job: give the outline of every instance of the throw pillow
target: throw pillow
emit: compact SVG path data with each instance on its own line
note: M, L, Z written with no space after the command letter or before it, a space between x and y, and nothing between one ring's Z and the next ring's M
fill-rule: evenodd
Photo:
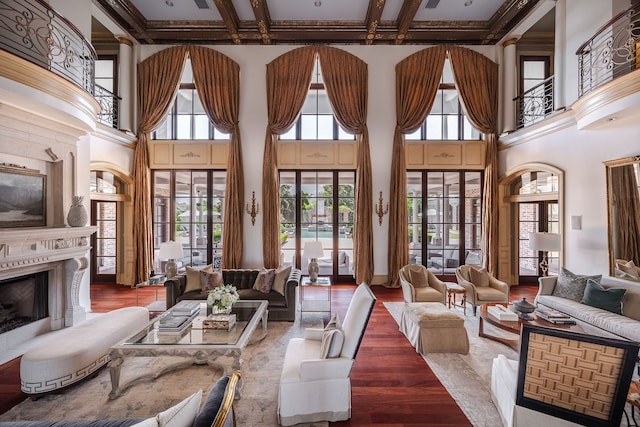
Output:
M201 268L195 268L187 266L186 269L186 280L185 293L191 291L201 291L202 288L201 283L200 275L200 271L205 271L212 272L212 266L211 264Z
M489 276L487 270L483 268L478 269L470 266L469 271L469 275L471 283L478 287L489 287Z
M632 278L639 279L638 274L638 267L635 265L633 260L631 260L625 263L618 263L617 266L620 270L628 275L632 276Z
M320 358L323 359L332 358L336 358L340 356L342 348L344 341L344 334L341 328L335 328L324 331L322 341L320 353Z
M159 413L156 417L159 427L191 427L200 407L202 395L202 390L200 390L176 405L164 411Z
M276 292L284 296L285 294L285 290L286 284L291 273L292 267L291 266L284 268L281 267L277 270L275 276L273 283L272 289Z
M426 275L425 271L421 268L416 269L412 268L410 270L410 275L411 283L414 287L418 288L427 287L429 286L427 274Z
M552 295L580 302L582 300L586 285L588 280L592 280L599 283L601 279L602 275L589 276L577 275L563 267L562 267L555 286Z
M211 427L212 423L219 411L226 392L226 388L230 379L228 375L225 375L217 380L208 395L200 411L197 415L193 423L193 427Z
M320 354L320 358L324 359L329 358L335 358L340 356L344 340L344 334L341 325L339 315L335 313L325 327L323 333Z
M203 294L207 293L214 288L223 285L223 275L221 270L215 270L211 272L205 271L200 271L201 290Z
M605 288L598 282L594 280L588 279L586 285L583 298L581 302L587 305L609 311L618 314L622 314L622 300L627 290L623 288Z
M253 289L263 293L269 293L272 288L275 276L275 269L262 269L259 273L253 285Z

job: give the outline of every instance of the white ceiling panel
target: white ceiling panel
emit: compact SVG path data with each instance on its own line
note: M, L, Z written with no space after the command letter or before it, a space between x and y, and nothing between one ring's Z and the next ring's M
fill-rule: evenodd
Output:
M213 20L218 21L222 19L212 0L205 0L210 9L199 9L193 0L168 0L168 4L174 4L170 7L165 0L131 0L132 4L144 15L147 20Z
M309 20L330 21L362 21L365 19L369 2L368 0L267 0L270 15L272 20L280 21L289 20L298 20L305 21ZM321 4L319 7L314 5L317 2Z
M244 0L232 0L232 3L235 9L239 19L242 21L246 21L255 20L255 15L254 15L252 6L250 1Z
M381 18L382 21L396 21L397 18L403 4L403 0L386 0L385 4Z

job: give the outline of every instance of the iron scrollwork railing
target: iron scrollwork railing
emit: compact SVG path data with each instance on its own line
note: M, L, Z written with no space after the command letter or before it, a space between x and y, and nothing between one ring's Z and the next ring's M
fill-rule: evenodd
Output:
M45 68L80 86L89 93L94 94L94 80L96 53L90 43L86 40L75 26L57 13L41 0L0 0L0 48L4 50Z
M614 17L598 30L595 35L581 46L576 53L579 57L579 97L584 95L604 84L616 78L629 73L640 67L640 3L635 3L630 8Z
M530 125L542 120L551 114L554 110L554 76L551 76L514 99L516 101L517 121L517 128L519 129Z
M95 87L95 94L94 96L100 105L101 110L98 116L98 121L107 126L118 129L118 102L121 98L101 86L96 84Z

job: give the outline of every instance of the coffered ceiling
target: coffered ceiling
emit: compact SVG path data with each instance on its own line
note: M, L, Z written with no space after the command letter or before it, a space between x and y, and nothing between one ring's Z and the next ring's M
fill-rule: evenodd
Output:
M142 44L179 44L188 43L211 44L298 44L322 43L357 44L436 44L445 43L468 44L494 44L529 14L540 0L95 0L100 7Z

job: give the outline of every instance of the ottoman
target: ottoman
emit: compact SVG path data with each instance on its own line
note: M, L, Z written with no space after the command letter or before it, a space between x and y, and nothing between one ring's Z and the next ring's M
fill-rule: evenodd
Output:
M405 304L401 317L400 329L419 354L436 353L456 353L467 354L469 350L469 344L467 332L464 326L464 319L457 314L447 309L444 304L436 302L416 302Z

